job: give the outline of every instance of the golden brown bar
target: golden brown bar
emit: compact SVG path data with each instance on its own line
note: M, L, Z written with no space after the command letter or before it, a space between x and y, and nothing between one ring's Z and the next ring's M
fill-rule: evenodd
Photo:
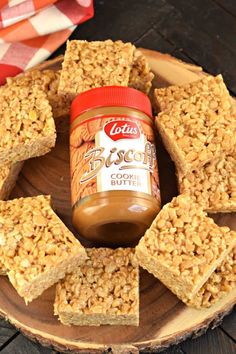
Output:
M217 75L216 77L212 76L206 76L199 80L186 84L180 86L174 85L164 88L155 89L154 93L155 105L157 112L163 111L170 108L175 103L184 99L188 99L190 103L193 96L204 97L210 101L212 101L212 105L214 106L216 101L224 109L228 109L230 105L230 98L229 93L224 83L223 79L221 75Z
M235 288L236 284L236 246L230 253L219 267L214 272L203 286L194 297L190 300L186 299L185 301L187 305L197 308L208 307L212 306L215 303L228 293Z
M236 114L232 115L230 110L224 110L216 100L214 110L213 105L208 99L197 96L192 96L191 101L187 100L183 100L175 103L171 108L159 114L156 119L156 124L165 146L168 151L178 170L184 175L203 166L214 158L219 158L224 154L231 154L235 150L236 138Z
M24 162L16 162L18 163L3 165L0 169L0 200L4 200L8 198L16 182L18 175L20 172Z
M0 201L0 258L6 269L10 281L22 298L28 303L39 296L48 288L63 278L77 266L84 262L86 258L86 254L85 250L80 243L66 227L59 218L52 210L50 204L50 197L46 196L36 196L38 197L21 198L8 201Z
M114 42L110 40L102 41L95 41L89 42L82 40L73 40L67 42L67 46L64 58L59 85L58 92L72 99L77 95L92 88L104 86L115 85L128 86L130 72L133 59L134 46L130 43L124 43L121 41L116 41Z
M136 49L135 48L134 53L133 62L131 68L128 86L136 89L141 91L146 94L148 94L151 88L154 75L150 70L150 68L148 62L142 52Z
M5 85L0 88L0 166L7 164L25 160L34 157L46 154L55 144L56 135L55 132L55 126L50 105L46 97L46 94L35 86L31 88L29 87L19 87L15 85Z
M190 193L201 207L208 212L212 213L223 212L236 212L236 158L230 155L222 155L219 159L211 161L201 168L188 174L185 176L180 173L177 173L178 184L180 193Z
M45 92L47 96L49 102L52 108L53 118L55 119L69 115L70 111L70 102L67 98L62 95L58 95L58 90L60 74L60 70L56 71L52 70L40 70L34 69L14 77L7 78L7 84L11 86L11 85L15 85L23 87L29 87L36 86Z
M174 293L182 300L193 298L214 271L222 262L236 244L236 232L232 231L227 227L220 227L214 223L213 219L209 218L193 200L189 195L180 195L164 206L153 222L150 228L148 229L136 248L136 255L140 266L146 269L161 281Z
M56 290L56 295L54 307L54 313L59 316L60 321L66 325L91 325L96 326L108 324L113 325L132 325L137 326L139 322L139 272L133 249L125 249L119 248L115 250L104 248L92 249L86 249L88 258L84 265L80 266L57 285Z

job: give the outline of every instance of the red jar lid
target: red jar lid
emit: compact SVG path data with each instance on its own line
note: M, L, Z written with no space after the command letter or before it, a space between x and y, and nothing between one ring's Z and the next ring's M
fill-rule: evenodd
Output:
M102 107L112 107L112 106L133 108L143 112L150 117L152 117L152 110L150 101L148 97L143 93L135 89L127 87L117 86L103 86L105 87L95 88L82 93L75 98L72 103L70 116L71 118L71 122L80 115L85 112L92 109Z

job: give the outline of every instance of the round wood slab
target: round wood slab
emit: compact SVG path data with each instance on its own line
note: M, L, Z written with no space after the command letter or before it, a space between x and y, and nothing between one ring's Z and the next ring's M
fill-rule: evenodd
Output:
M206 329L217 324L225 314L229 312L236 302L236 289L229 294L209 309L199 310L188 308L183 304L155 278L145 271L141 271L140 284L141 292L140 297L140 327L127 326L73 327L62 326L53 313L54 287L50 288L39 298L26 306L11 285L6 277L0 277L0 313L25 334L31 338L37 340L44 345L52 346L58 350L88 353L109 351L115 353L136 353L140 350L155 351L176 343L192 335L199 335ZM68 120L64 120L63 125L59 124L57 143L52 152L42 157L26 161L11 197L30 196L41 194L51 194L54 206L58 214L68 227L76 234L71 224L68 136ZM204 74L200 67L193 66L179 61L167 55L147 50L143 50L149 61L152 69L156 76L154 82L156 86L162 86L170 84L181 84L199 79ZM159 140L157 144L162 199L163 203L170 201L173 196L177 194L174 166ZM227 225L236 230L236 214L218 214L213 217L219 225ZM60 58L44 64L39 68L59 68L62 59ZM89 244L81 240L84 245Z

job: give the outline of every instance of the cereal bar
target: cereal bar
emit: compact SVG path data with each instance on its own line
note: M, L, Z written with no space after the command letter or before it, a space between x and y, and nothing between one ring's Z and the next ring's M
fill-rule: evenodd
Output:
M191 300L185 299L186 304L193 307L200 308L205 307L209 307L215 303L224 296L236 287L236 246L226 258L224 262L218 267L203 286Z
M8 201L0 201L0 258L5 267L10 281L22 298L28 303L39 296L48 288L64 277L66 273L71 272L74 268L82 263L86 258L86 254L85 250L80 243L66 227L59 218L52 210L50 204L50 197L46 196L39 196L35 197L21 198Z
M92 325L97 326L106 324L115 325L133 325L137 326L139 322L139 275L138 266L134 254L134 250L128 248L124 249L120 248L114 250L106 248L91 249L86 249L88 258L84 264L76 269L73 273L66 276L56 287L56 295L54 307L54 313L59 316L60 321L66 325Z
M4 165L0 167L0 200L3 200L8 198L16 182L16 180L21 169L23 165L23 162L16 162L18 163Z
M70 111L70 101L63 96L58 94L58 88L60 75L60 71L48 70L40 70L35 69L28 71L15 77L11 77L7 78L7 84L11 86L12 85L31 87L34 85L38 86L38 88L43 90L46 94L52 109L54 119L68 115Z
M205 212L187 195L180 195L164 206L153 222L150 228L148 229L136 248L136 255L140 266L146 269L161 281L174 293L182 300L193 298L214 271L222 262L236 244L236 232L232 231L227 227L220 227L214 223L213 219L209 218Z
M178 170L185 175L190 172L203 166L214 158L221 157L224 153L231 154L235 148L236 140L236 114L232 115L230 111L222 108L221 102L215 101L215 105L214 109L211 101L204 97L192 96L191 101L187 100L178 101L169 109L160 113L156 119L156 124L165 146L168 151Z
M195 198L197 203L205 210L212 213L221 212L236 212L236 158L230 155L222 155L222 157L216 160L211 161L201 168L188 174L185 176L181 174L177 173L178 184L180 193L190 193Z
M67 46L62 66L62 70L58 90L59 94L63 94L72 99L78 94L92 88L104 86L115 85L128 86L129 76L133 59L134 46L130 43L124 43L121 41L116 41L114 42L110 40L89 42L82 40L73 40L67 42Z
M56 137L54 119L53 121L51 108L44 92L40 90L37 86L31 87L21 87L14 85L6 85L0 88L0 166L5 164L24 160L45 154L54 146Z
M197 96L204 97L212 102L211 103L214 107L216 99L225 110L229 108L230 101L230 97L221 75L217 75L216 77L212 76L207 76L197 81L186 84L180 86L174 85L164 88L155 89L154 94L155 105L157 112L163 111L169 108L178 101L185 99L188 99L190 103L193 96Z
M133 62L131 68L129 80L129 87L131 87L141 91L146 94L148 94L151 88L152 84L152 80L154 76L150 69L149 65L145 57L139 50L135 49L134 52Z

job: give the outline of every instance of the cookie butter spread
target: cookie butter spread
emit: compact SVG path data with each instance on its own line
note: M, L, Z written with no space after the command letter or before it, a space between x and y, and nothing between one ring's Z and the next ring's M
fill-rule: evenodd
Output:
M135 243L144 233L151 223L160 208L160 200L159 185L151 106L148 97L141 92L131 88L116 86L107 86L100 88L96 88L85 92L75 98L72 104L71 113L70 153L71 171L71 180L73 215L73 224L85 238L105 244L122 245Z

